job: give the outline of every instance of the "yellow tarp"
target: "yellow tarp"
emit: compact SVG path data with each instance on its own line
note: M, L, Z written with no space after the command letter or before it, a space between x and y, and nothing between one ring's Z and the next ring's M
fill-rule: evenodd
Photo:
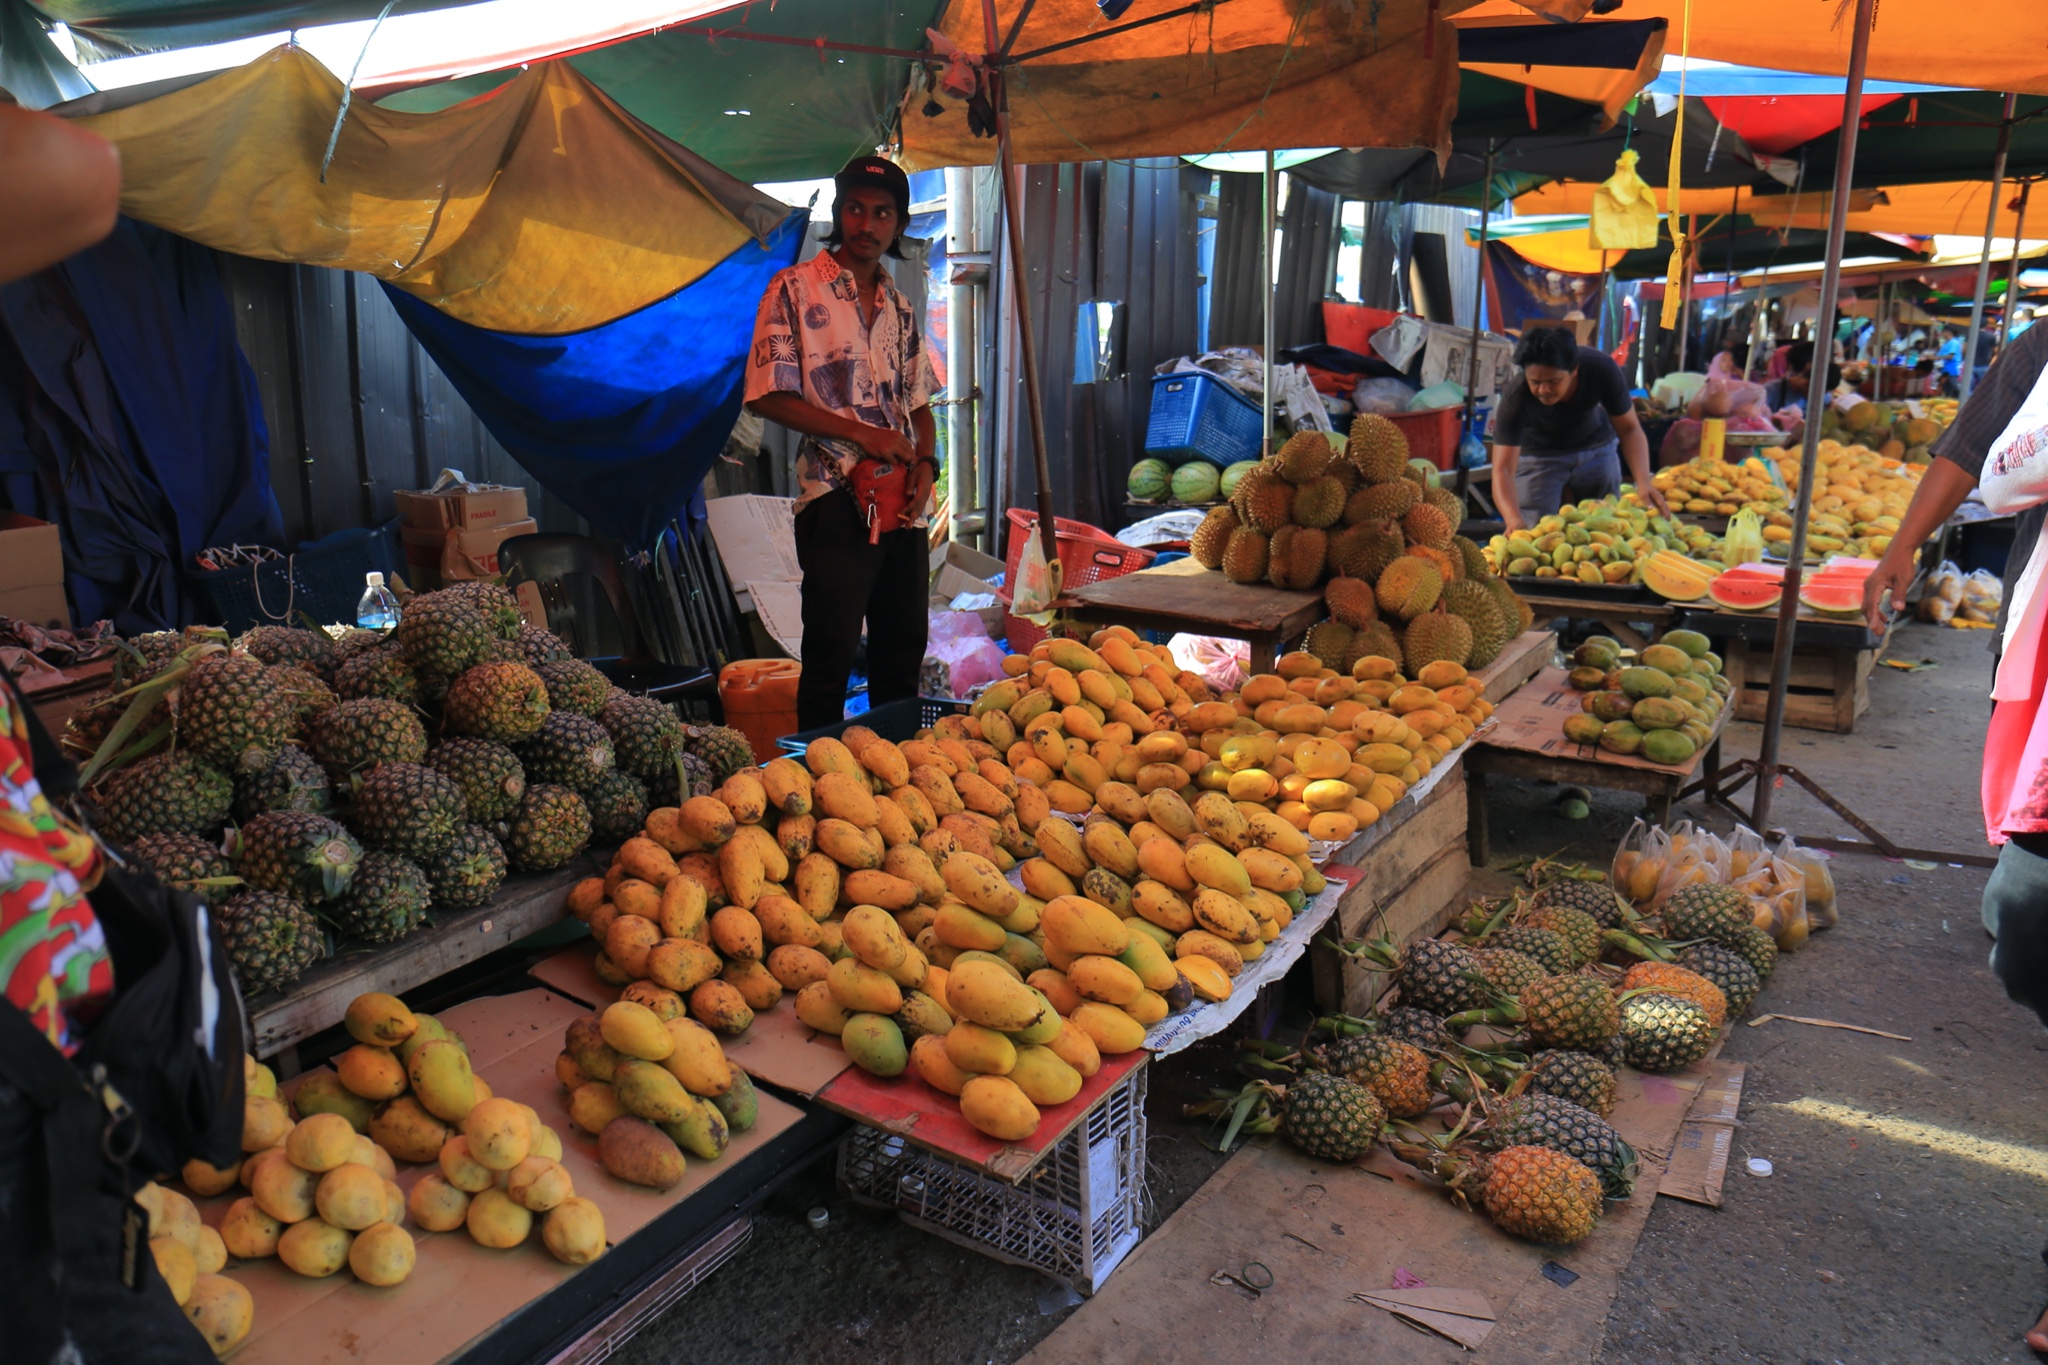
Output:
M1102 31L1102 14L1094 0L1037 0L1010 52L1023 63L1008 70L1012 142L1018 163L1039 163L1320 146L1447 148L1458 83L1456 33L1446 19L1471 0L1377 0L1371 4L1307 3L1303 0L1240 0L1038 56L1034 50ZM912 169L992 163L996 144L969 133L963 104L914 84L902 105L903 162ZM952 0L938 28L961 49L979 55L986 49L982 0ZM1007 34L1026 0L996 0L998 35ZM930 101L942 110L934 117L923 112Z
M741 245L771 230L785 212L674 144L649 136L564 61L537 65L496 91L436 114L407 114L353 101L323 184L320 165L343 93L340 82L304 51L283 46L246 65L175 93L80 121L120 146L123 164L122 212L219 249L261 258L368 272L473 325L533 335L579 331L639 309L691 283Z
M1588 247L1589 234L1584 225L1557 231L1494 239L1502 242L1523 258L1543 268L1578 274L1597 274L1619 261L1626 252L1619 250L1604 251Z
M1991 187L1989 181L1965 181L1892 187L1860 192L1851 200L1847 221L1849 232L1983 237ZM1750 198L1745 209L1758 223L1774 226L1826 229L1832 195L1821 192L1806 195L1796 204L1790 196ZM2001 186L1999 215L1992 236L2012 237L2019 228L2013 205L2019 186L2008 180ZM2035 193L2029 201L2029 222L2035 230L2048 229L2048 194Z
M1678 212L1708 216L1731 213L1752 214L1754 204L1772 204L1784 209L1820 213L1824 221L1829 196L1825 192L1766 196L1744 187L1680 188ZM1517 215L1589 214L1598 182L1555 181L1519 196L1513 201ZM1859 190L1852 193L1852 208L1876 204L1877 191ZM1666 188L1652 185L1652 196L1662 212L1670 211L1670 193Z

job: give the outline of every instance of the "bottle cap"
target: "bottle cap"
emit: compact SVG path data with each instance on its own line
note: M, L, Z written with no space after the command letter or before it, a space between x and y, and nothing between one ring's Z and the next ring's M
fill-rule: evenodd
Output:
M366 586L373 588L384 586L384 575L378 571L371 571L366 574Z

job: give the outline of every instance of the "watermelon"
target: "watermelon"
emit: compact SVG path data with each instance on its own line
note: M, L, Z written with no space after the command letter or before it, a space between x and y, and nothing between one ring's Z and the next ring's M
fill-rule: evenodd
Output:
M1782 597L1782 581L1773 577L1731 571L1717 576L1707 587L1708 596L1719 606L1728 610L1749 612L1766 610L1777 605Z
M1250 471L1258 467L1259 462L1255 460L1244 460L1233 463L1224 469L1220 479L1219 490L1220 497L1226 500L1232 497L1239 483Z
M1809 580L1801 586L1799 596L1802 604L1821 615L1844 619L1860 618L1863 614L1863 590L1860 582L1851 582L1838 579L1833 581Z
M1158 502L1166 495L1172 475L1172 468L1163 459L1147 458L1139 461L1133 466L1127 480L1127 496L1134 502Z
M1194 460L1172 471L1170 486L1173 499L1178 503L1194 505L1213 503L1218 500L1221 471L1216 465L1204 460Z

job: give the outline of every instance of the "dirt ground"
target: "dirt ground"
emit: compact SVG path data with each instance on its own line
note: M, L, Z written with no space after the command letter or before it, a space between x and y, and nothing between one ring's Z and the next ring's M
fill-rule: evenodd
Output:
M1750 1065L1725 1206L1720 1211L1659 1199L1610 1310L1600 1363L1762 1361L1777 1365L2027 1361L2018 1333L2048 1299L2040 1250L2048 1231L2048 1152L2037 1093L2048 1037L2034 1017L2007 1002L1984 966L1988 943L1977 914L1985 871L1843 855L1833 862L1844 920L1780 966L1756 1008L1881 1028L1910 1042L1781 1022L1736 1029L1722 1055ZM991 1261L842 1197L826 1163L787 1184L757 1215L753 1240L737 1258L622 1349L620 1360L650 1365L714 1349L724 1364L1013 1361L1054 1328L1075 1303L1066 1289L1033 1272ZM1917 673L1875 670L1871 709L1849 737L1788 730L1784 756L1893 837L1925 848L1981 850L1976 792L1990 665L1983 633L1909 626L1896 637L1889 657L1940 665ZM1221 1165L1179 1105L1227 1079L1227 1050L1176 1057L1151 1069L1148 1228L1156 1226ZM1553 812L1557 789L1495 780L1495 863L1543 853L1604 863L1636 812L1631 797L1596 792L1592 817L1574 823ZM1777 798L1774 821L1798 834L1854 834L1818 802L1789 785ZM1731 758L1755 754L1758 726L1732 725L1723 748ZM1727 829L1728 819L1689 805L1674 812ZM1773 1163L1768 1179L1741 1173L1749 1156ZM1199 1343L1178 1341L1172 1355L1204 1360ZM804 1215L821 1206L831 1218L814 1233Z

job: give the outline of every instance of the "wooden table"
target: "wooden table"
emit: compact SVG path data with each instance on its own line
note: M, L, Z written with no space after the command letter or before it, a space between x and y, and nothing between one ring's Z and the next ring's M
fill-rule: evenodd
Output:
M1533 628L1508 642L1491 663L1473 673L1472 677L1485 700L1497 707L1544 668L1550 665L1558 645L1556 632L1541 628Z
M1712 775L1719 771L1719 735L1736 710L1732 696L1721 709L1708 742L1683 765L1660 765L1637 756L1612 754L1595 746L1571 743L1562 733L1563 720L1581 710L1580 694L1570 688L1564 669L1548 668L1498 708L1490 728L1474 741L1464 760L1468 804L1467 833L1472 863L1485 866L1490 856L1486 779L1492 773L1529 780L1602 787L1639 793L1654 804L1660 824L1668 824L1671 802L1701 774L1707 796L1716 794Z
M260 1058L268 1058L341 1021L350 1002L361 993L377 991L399 994L467 964L565 918L567 889L576 881L603 869L580 857L565 868L548 873L512 876L487 905L467 910L435 912L432 923L395 943L347 950L308 969L287 992L268 992L248 1002L251 1049Z
M1238 584L1190 558L1073 589L1068 595L1075 616L1097 624L1120 624L1135 630L1164 630L1247 640L1251 647L1248 672L1271 672L1283 642L1299 637L1328 614L1319 591L1290 591L1269 586Z
M1884 651L1900 618L1889 618L1884 632L1873 632L1865 622L1822 617L1800 606L1785 700L1784 723L1793 727L1847 734L1869 705L1868 681L1878 656ZM1689 609L1682 613L1682 625L1710 636L1725 656L1724 671L1733 685L1729 698L1736 719L1761 722L1766 715L1775 648L1777 612L1750 613Z
M1678 607L1674 603L1646 600L1609 602L1566 595L1551 595L1536 591L1522 591L1518 587L1517 594L1530 608L1539 627L1559 618L1579 618L1599 620L1622 644L1638 650L1653 642L1672 626ZM1649 627L1648 635L1635 628L1638 623Z

